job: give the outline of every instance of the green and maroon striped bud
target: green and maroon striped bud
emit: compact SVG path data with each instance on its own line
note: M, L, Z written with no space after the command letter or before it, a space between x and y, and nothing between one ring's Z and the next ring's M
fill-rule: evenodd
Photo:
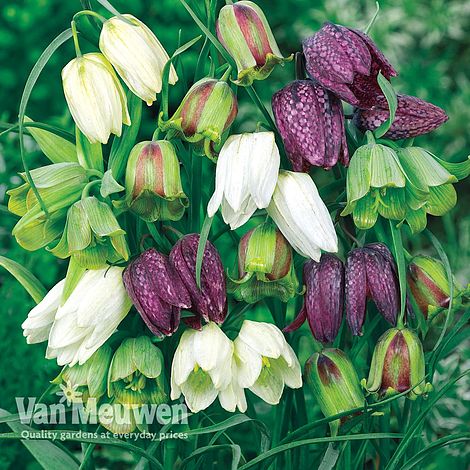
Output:
M216 27L219 40L235 61L238 69L238 77L237 84L243 86L250 86L254 80L263 80L268 77L276 65L292 60L292 55L285 59L279 49L263 11L254 2L242 0L236 3L224 6L220 11Z
M414 401L418 396L427 394L432 388L431 384L425 382L425 364L423 348L419 339L414 332L406 328L392 328L385 332L379 339L374 350L368 380L363 379L362 384L368 393L376 394L381 397L385 397L410 390L406 397Z
M167 141L147 141L136 144L130 154L126 171L126 191L125 206L144 220L150 222L158 220L170 220L175 221L181 219L188 204L188 200L182 188L180 173L180 165L173 145Z
M353 364L345 353L338 349L333 348L329 349L324 349L321 353L316 352L306 361L304 373L307 383L310 387L315 398L318 403L323 414L327 417L335 415L355 408L359 408L363 406L365 401L360 385L359 379ZM346 416L330 423L331 435L336 435L340 425L351 416Z
M272 222L267 222L251 230L244 235L240 241L238 251L238 280L229 279L228 289L237 300L254 303L265 297L276 297L285 303L294 296L298 288L298 282L295 272L293 260L292 248L277 227Z
M425 318L432 317L442 309L449 307L450 297L450 287L449 282L445 268L442 262L431 257L427 256L415 256L411 261L408 267L407 278L408 286L413 299Z
M222 134L228 129L235 119L238 110L237 99L229 84L223 79L219 80L210 78L204 78L193 85L187 93L174 115L169 120L164 121L161 114L159 120L159 128L165 132L172 130L174 134L190 142L197 144L197 148L203 150L202 154L206 154L210 158L214 158L214 151L213 146L221 143Z

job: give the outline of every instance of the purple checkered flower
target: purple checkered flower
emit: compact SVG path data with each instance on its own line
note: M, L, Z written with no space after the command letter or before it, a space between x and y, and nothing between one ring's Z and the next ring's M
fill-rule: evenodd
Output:
M382 93L377 81L379 71L387 79L397 75L397 73L371 39L364 32L327 22L318 32L303 41L303 51L305 56L307 71L310 77L345 101L358 108L369 109L377 103L377 97Z
M349 161L348 150L345 135L343 110L340 100L332 93L313 81L307 80L296 80L274 94L272 100L272 105L276 123L283 140L287 155L295 171L308 171L311 165L330 169L339 161L344 165L348 165Z

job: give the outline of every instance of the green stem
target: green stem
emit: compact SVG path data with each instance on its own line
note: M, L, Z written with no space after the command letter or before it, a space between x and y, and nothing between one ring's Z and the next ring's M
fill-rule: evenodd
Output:
M101 184L101 180L95 180L90 182L84 187L84 188L82 191L81 200L82 200L88 197L91 189L98 184Z
M90 10L83 10L81 11L76 13L73 17L73 21L79 20L78 19L82 16L91 16L96 18L102 23L106 22L107 20L106 18L94 11Z
M245 89L255 105L256 105L261 112L265 118L270 129L274 131L276 128L275 124L271 116L259 97L255 90L253 86L252 85L248 87L245 87Z
M78 33L75 20L72 20L71 22L71 26L73 41L75 50L77 57L81 57L82 55L82 53L79 44L78 37Z

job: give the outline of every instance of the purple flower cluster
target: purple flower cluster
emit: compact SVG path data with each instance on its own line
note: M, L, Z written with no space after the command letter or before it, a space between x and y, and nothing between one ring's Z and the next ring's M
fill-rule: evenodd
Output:
M170 335L176 331L179 325L181 308L192 311L195 315L184 319L187 325L200 330L202 318L206 321L213 321L220 324L224 321L227 310L225 280L224 272L219 253L211 242L207 241L202 261L200 290L196 282L196 262L199 234L189 234L180 239L174 246L169 256L163 255L153 248L147 250L129 264L123 274L124 284L136 308L149 329L157 336L163 336Z

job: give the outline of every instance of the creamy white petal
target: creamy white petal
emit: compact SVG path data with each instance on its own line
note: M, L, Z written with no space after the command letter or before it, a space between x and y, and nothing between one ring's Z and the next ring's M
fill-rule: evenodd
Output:
M213 217L221 205L224 193L225 182L226 176L228 169L228 154L225 152L219 154L217 162L216 169L215 190L208 204L207 211L209 217Z
M194 353L193 341L197 331L188 329L182 335L174 356L173 359L171 373L171 382L178 386L185 382L196 364ZM173 391L173 384L172 389Z
M295 360L290 367L286 361L283 357L276 359L271 360L271 364L274 371L281 376L285 384L286 385L291 388L300 388L302 385L302 377L300 364L297 358L294 353Z
M244 320L238 338L244 342L260 355L272 358L276 358L280 357L287 343L282 332L273 324L262 322L257 322L249 320Z
M256 210L256 205L252 199L249 196L244 202L238 212L235 212L225 199L225 197L222 201L222 216L225 222L234 230L245 224L251 217Z
M281 375L276 370L271 367L263 367L261 374L259 378L252 387L249 388L250 390L269 404L275 405L278 404L282 395L284 387L284 382Z
M254 350L238 337L234 341L234 353L236 362L238 383L240 387L247 388L253 385L258 378L260 374L262 366L262 356Z
M261 209L268 206L274 192L278 176L280 163L280 155L275 141L274 132L260 132L253 134L253 146L249 163L249 173L248 173L250 193L256 206Z
M209 375L200 369L198 373L192 372L188 378L180 387L188 406L192 412L198 412L204 410L214 402L218 394L218 390L213 385Z

